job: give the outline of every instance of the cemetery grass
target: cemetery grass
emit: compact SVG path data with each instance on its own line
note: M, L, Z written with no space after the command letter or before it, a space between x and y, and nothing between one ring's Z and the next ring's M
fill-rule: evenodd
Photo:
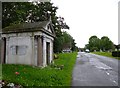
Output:
M76 57L77 53L75 52L73 53L64 53L58 54L58 59L56 59L54 60L54 64L52 64L44 68L37 67L33 66L23 65L17 65L11 64L13 65L7 64L3 64L2 67L3 71L2 69L2 79L6 81L6 85L9 81L9 83L13 83L22 85L23 87L26 86L69 86L71 85L72 77L72 72L76 59ZM20 74L15 74L15 72L17 72ZM62 67L60 70L61 65Z
M113 57L111 52L91 52L98 55L106 56L112 58L114 58L120 60L120 57Z

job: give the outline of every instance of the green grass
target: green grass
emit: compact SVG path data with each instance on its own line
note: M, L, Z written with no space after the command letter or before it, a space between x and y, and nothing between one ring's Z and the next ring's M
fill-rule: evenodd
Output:
M17 84L21 84L23 86L70 86L71 84L72 76L72 72L76 59L76 57L77 53L65 53L63 54L59 54L59 59L56 59L55 61L54 66L57 65L57 66L64 65L63 69L62 70L60 69L56 69L53 65L51 66L50 66L43 68L36 67L25 65L17 65L3 64L2 66L3 72L2 70L3 75L2 73L2 79L8 82L12 82ZM21 74L17 75L15 74L15 72L19 72Z
M111 52L91 52L98 55L100 55L105 56L113 58L120 60L120 57L113 57Z
M0 63L0 81L2 78L2 65Z

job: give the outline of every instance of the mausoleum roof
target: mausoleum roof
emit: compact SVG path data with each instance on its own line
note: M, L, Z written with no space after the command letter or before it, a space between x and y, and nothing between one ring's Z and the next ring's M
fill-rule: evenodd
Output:
M42 22L28 23L16 24L16 25L5 27L7 28L2 29L2 33L5 34L13 33L17 33L30 32L41 31L46 33L54 37L55 37L55 34L51 21L40 21ZM52 33L47 30L47 26L49 25L50 26Z

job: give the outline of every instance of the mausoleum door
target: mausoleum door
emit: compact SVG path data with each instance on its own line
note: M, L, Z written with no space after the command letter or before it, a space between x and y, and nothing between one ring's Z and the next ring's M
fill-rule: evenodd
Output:
M50 64L50 42L47 42L46 45L46 63L47 65Z

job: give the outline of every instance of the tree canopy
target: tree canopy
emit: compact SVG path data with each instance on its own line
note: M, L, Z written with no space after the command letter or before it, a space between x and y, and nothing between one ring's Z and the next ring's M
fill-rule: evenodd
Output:
M55 31L56 35L56 37L54 43L54 52L61 52L65 43L66 46L66 43L72 44L71 46L73 49L74 51L75 43L74 39L70 36L70 35L66 33L61 31L61 29L69 29L69 27L66 23L65 21L64 23L64 18L62 17L58 17L56 14L58 7L54 6L54 4L50 2L2 2L2 28L4 28L11 25L25 23L30 23L28 22L32 23L41 21L45 21L49 19L51 17L53 27Z
M87 43L85 46L85 48L90 50L91 51L98 51L103 50L101 51L106 51L114 49L114 45L112 41L106 36L101 37L101 38L100 40L97 36L93 35L95 36L91 36L89 39L88 45Z
M3 13L2 18L3 18L2 21L3 24L2 25L3 28L10 25L15 24L23 23L26 22L26 23L31 22L31 23L40 21L44 21L49 19L49 17L50 15L52 20L53 26L55 30L58 29L64 28L64 27L66 23L63 23L61 19L60 21L57 16L56 15L56 14L58 7L53 6L53 3L48 2L44 2L38 3L36 1L36 4L32 2L3 2L2 5L3 12L1 13Z
M55 41L55 45L56 44L54 48L57 48L53 50L57 50L54 52L60 52L64 49L68 49L68 48L72 50L72 51L76 51L78 48L76 45L75 41L71 35L66 32L62 32L62 36L58 37L56 38L59 38ZM61 47L60 48L60 46L61 46Z

